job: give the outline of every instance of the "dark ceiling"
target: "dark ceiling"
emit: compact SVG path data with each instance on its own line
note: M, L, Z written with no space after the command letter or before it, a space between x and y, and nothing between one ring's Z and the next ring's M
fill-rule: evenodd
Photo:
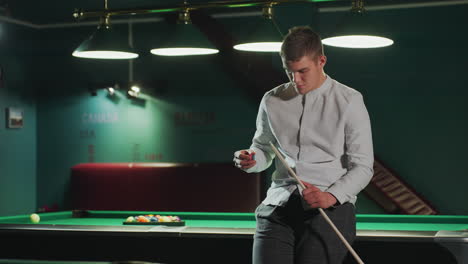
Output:
M103 10L104 4L104 0L47 0L43 1L31 0L0 0L1 11L0 15L30 23L44 25L42 24L68 23L76 21L73 17L73 13L75 9L81 9L84 11L92 11ZM177 7L182 5L184 0L108 0L108 9L158 8ZM458 2L457 0L368 0L364 2L366 7L386 5L417 4L428 4ZM326 7L351 7L351 0L309 0L311 5L315 5L319 8ZM190 0L188 4L223 3L240 2L237 0L231 1ZM248 8L242 7L237 7L233 8L223 8L216 11L217 12L242 12L248 10ZM296 0L288 2L302 2Z
M232 76L232 80L239 82L238 86L243 88L255 102L259 101L266 90L286 81L286 76L271 64L271 57L255 56L240 56L232 51L233 41L233 34L226 29L212 14L227 13L240 13L250 11L260 12L260 8L256 7L241 7L231 8L225 7L205 9L192 15L192 21L221 52L217 59L220 66L224 71ZM78 21L72 16L76 8L85 11L102 11L104 7L104 0L47 0L43 1L31 0L0 0L0 18L7 19L13 19L17 22L28 23L46 27L50 25L54 27L65 23L75 23ZM404 8L454 4L468 4L468 0L366 0L365 5L366 9L393 8ZM180 7L183 0L108 0L108 7L111 11L117 9L130 9L147 8L156 9ZM348 10L351 6L351 0L309 0L310 4L321 10L325 8L333 8L337 7L343 10ZM190 0L188 5L215 3L215 1L205 0ZM162 16L160 13L142 15L138 17ZM99 18L93 17L83 20L95 22ZM287 21L293 23L294 17L290 17L290 12ZM290 2L306 2L297 0L291 0L287 4L294 4ZM239 2L240 1L236 0L228 3ZM287 0L277 0L283 2Z

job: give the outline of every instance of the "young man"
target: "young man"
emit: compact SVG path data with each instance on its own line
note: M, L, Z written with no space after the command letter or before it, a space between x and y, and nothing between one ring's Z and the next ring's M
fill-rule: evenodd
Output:
M246 172L259 172L269 168L275 155L268 142L274 144L307 188L302 191L297 182L290 176L280 160L276 159L272 182L265 199L256 210L257 225L253 249L253 264L342 263L347 253L346 247L316 208L323 208L327 214L350 244L354 241L355 233L355 216L354 205L357 195L369 182L373 174L373 151L370 121L361 93L334 80L323 71L326 62L320 37L309 27L303 26L290 29L282 44L281 53L283 64L290 81L275 88L265 94L260 104L253 141L249 149L235 151L234 156L235 165Z

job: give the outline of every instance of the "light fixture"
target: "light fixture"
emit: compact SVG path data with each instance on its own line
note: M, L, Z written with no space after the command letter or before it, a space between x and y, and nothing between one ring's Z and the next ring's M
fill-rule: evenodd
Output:
M134 52L126 40L120 36L118 32L112 29L110 22L110 14L105 12L105 15L101 16L100 22L95 32L87 39L78 46L72 54L75 57L95 59L134 59L138 57L138 54ZM107 0L105 0L105 11L107 11Z
M112 87L108 87L107 90L109 95L112 96L115 94L115 89Z
M155 55L166 56L177 56L200 55L205 55L218 53L220 51L215 48L191 22L190 16L188 7L179 13L179 18L172 33L172 39L159 47L151 49L151 53Z
M245 51L264 52L279 52L281 48L282 40L282 35L280 31L273 18L273 9L271 3L263 7L263 17L259 24L256 26L254 31L250 33L247 40L234 46L234 49L239 50Z
M117 83L116 83L112 85L106 84L102 84L91 84L89 88L88 89L91 95L93 96L97 96L99 90L105 90L109 96L112 96L116 94L116 91L120 89L120 85Z
M134 84L133 83L130 87L130 88L127 93L130 97L134 97L134 98L138 97L139 94L141 89L138 85Z
M395 43L391 39L381 35L372 23L368 20L368 16L365 9L363 0L352 0L352 7L350 11L346 16L342 23L338 25L337 29L334 35L325 38L321 41L324 45L347 48L376 48L389 46Z

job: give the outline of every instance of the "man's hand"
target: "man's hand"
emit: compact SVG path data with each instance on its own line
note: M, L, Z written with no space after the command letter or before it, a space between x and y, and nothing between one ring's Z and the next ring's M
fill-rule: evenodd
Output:
M239 150L234 153L234 157L233 162L234 160L234 165L239 168L244 170L248 169L252 167L257 163L254 159L255 152L252 150Z
M330 207L336 204L337 203L337 199L330 193L321 191L320 189L313 185L303 181L301 182L307 187L302 192L304 198L311 208L321 208L325 209Z

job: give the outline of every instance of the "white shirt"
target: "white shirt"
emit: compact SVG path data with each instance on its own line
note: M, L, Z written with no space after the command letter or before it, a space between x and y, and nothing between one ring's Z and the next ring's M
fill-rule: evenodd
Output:
M366 187L373 175L373 152L371 128L369 116L363 101L363 97L359 92L336 81L327 76L326 80L320 87L313 90L304 95L298 94L292 82L283 84L266 93L261 101L256 122L256 131L250 148L256 152L255 158L257 162L255 166L245 172L261 172L270 166L275 155L269 144L270 141L275 145L300 179L334 195L341 204L346 202L355 203L357 194ZM280 160L276 159L276 169L272 176L272 183L262 204L284 205L288 200L291 193L298 187L296 181L290 176Z

